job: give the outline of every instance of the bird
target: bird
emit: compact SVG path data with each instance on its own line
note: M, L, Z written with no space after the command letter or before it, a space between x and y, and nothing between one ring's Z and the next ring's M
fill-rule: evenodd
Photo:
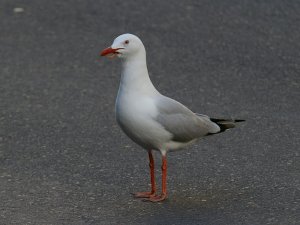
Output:
M137 198L142 198L147 201L158 202L165 200L167 197L167 153L187 146L206 136L217 134L234 127L238 122L242 122L245 120L223 119L210 118L206 115L195 113L182 104L175 100L161 94L154 86L150 79L148 72L146 58L146 50L140 38L132 34L126 33L115 38L111 46L101 51L99 55L111 58L120 58L122 62L122 67L120 83L115 105L115 110L116 120L119 126L128 137L147 151L149 159L151 190L147 192L138 192L133 195ZM162 175L161 193L157 195L153 151L159 151L161 155L162 161L161 167Z

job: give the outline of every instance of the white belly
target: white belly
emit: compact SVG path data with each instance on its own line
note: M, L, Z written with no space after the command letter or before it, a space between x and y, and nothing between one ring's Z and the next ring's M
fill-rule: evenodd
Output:
M171 139L171 134L162 127L155 119L157 112L154 101L151 97L146 97L134 95L131 96L127 95L121 95L119 94L117 98L116 105L116 118L118 123L124 132L135 142L143 147L148 150L154 149L161 150L165 143Z

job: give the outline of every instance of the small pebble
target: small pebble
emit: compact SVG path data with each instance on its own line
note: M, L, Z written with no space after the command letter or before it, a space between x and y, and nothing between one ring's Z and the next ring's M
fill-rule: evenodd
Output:
M20 13L24 12L24 9L19 7L13 9L14 13Z

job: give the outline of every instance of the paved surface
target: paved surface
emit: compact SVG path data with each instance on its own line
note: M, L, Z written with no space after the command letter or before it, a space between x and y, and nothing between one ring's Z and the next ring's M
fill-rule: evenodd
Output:
M300 1L237 1L170 1L127 1L33 0L29 1L0 0L0 66L0 225L25 224L47 225L56 224L77 225L120 224L194 224L223 225L300 224L299 197L299 175L300 49ZM149 184L147 154L127 138L116 125L113 112L119 79L120 65L119 60L98 59L98 52L111 44L113 38L124 32L130 32L141 36L148 51L148 62L151 78L161 92L182 102L195 111L217 117L232 117L246 119L246 123L221 135L210 137L185 151L169 154L168 200L159 204L147 203L133 199L130 193L147 189Z

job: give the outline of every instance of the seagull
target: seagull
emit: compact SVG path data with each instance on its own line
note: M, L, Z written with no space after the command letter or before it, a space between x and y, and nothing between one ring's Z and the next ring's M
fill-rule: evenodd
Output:
M138 192L134 194L135 197L154 202L159 202L167 199L167 152L171 150L175 150L183 148L206 136L220 133L230 128L235 127L235 123L244 121L245 120L222 119L211 118L205 115L195 113L179 102L163 95L155 88L149 77L146 61L146 51L142 42L136 35L126 33L119 36L114 40L112 45L101 52L100 56L106 56L113 58L117 57L122 59L122 66L121 79L115 105L116 119L119 126L129 138L142 147L148 152L150 172L151 187L151 191L147 192ZM162 158L162 182L161 193L157 195L154 167L153 151L160 151Z

